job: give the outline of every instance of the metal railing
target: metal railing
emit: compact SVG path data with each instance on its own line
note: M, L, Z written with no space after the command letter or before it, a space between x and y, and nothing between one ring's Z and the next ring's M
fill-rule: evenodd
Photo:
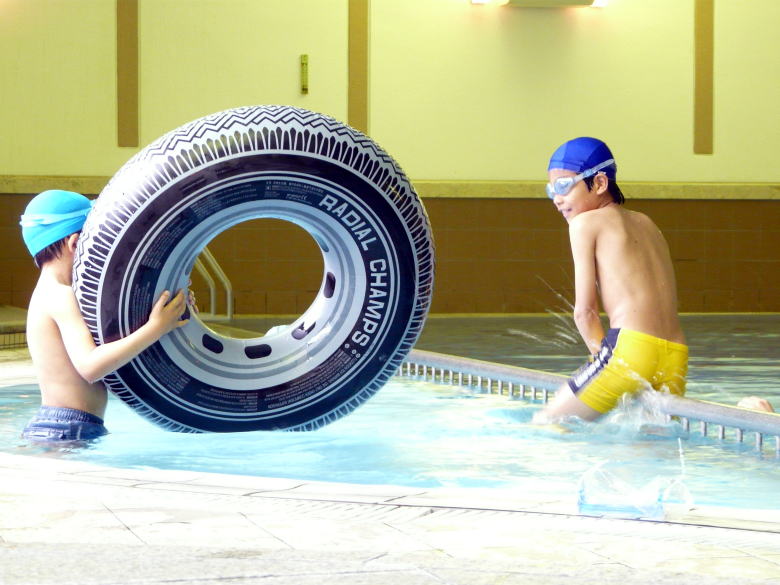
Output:
M209 290L209 313L205 315L201 313L201 318L221 319L232 320L234 313L234 302L232 285L229 279L211 252L205 247L195 261L194 267L197 271L205 280ZM226 313L224 317L217 314L217 289L215 277L225 290L226 302Z
M398 371L399 375L472 388L504 395L510 398L546 403L554 392L567 380L566 376L513 366L421 350L412 350ZM658 394L658 406L669 422L676 416L685 431L690 431L692 423L697 423L702 436L708 436L711 431L720 440L726 440L726 429L732 429L737 442L743 442L747 433L754 433L756 448L761 451L767 437L774 437L775 455L780 458L780 414L756 411L715 403L680 397L668 394Z

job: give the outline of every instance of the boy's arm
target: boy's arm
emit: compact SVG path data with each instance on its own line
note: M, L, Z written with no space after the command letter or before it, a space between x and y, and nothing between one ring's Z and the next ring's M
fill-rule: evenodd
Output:
M91 383L118 369L170 331L186 324L188 320L179 320L186 307L186 297L181 289L172 299L169 291L164 291L154 305L148 321L133 333L120 339L97 347L79 309L75 295L70 287L64 285L57 294L60 298L52 299L53 310L51 314L58 326L64 345L75 368L82 377Z
M573 317L579 332L591 354L597 353L604 337L604 332L599 313L597 281L596 248L596 233L592 226L588 224L586 214L574 218L570 224L569 229L575 276L575 301Z

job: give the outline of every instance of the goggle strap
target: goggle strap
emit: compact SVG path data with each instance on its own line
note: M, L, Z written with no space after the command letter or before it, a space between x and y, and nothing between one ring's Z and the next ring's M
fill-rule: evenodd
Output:
M582 178L586 178L592 176L600 171L605 168L615 163L614 159L610 158L596 166L586 170L581 173Z
M90 207L72 212L59 214L22 214L20 224L23 227L32 227L44 225L48 225L69 219L88 215L92 206L92 201Z

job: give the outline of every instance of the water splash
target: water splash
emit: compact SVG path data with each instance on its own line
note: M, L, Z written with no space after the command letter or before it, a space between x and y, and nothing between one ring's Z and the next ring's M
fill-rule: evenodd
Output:
M573 311L574 307L573 303L567 299L564 295L559 292L553 287L544 279L541 276L537 275L537 277L558 299L562 301L569 312Z
M666 519L672 519L677 516L683 515L694 508L694 501L690 491L686 483L687 476L685 458L682 440L679 436L677 440L678 446L678 453L680 460L680 475L670 481L664 490L662 496L662 501Z
M641 518L662 519L664 515L659 477L653 478L649 481L634 469L613 462L601 461L586 471L582 476L578 485L578 509L580 513L588 515L627 518Z
M684 452L681 438L678 436L678 451L680 459L681 477L685 477L686 473L685 460Z
M537 347L553 347L557 349L565 349L576 346L580 346L582 342L579 332L572 318L574 307L573 302L552 286L538 274L536 278L546 286L549 290L560 302L552 308L545 308L544 312L553 320L552 326L547 328L543 334L536 334L523 330L510 328L506 330L506 334L517 336L532 341Z
M573 321L572 315L574 310L574 303L567 298L553 287L545 280L541 277L537 275L538 279L562 302L562 306L560 305L553 310L548 308L544 311L558 321L553 326L556 336L563 342L558 344L559 347L565 347L579 344L581 341L579 332Z
M624 395L618 406L600 421L591 425L591 432L612 435L615 440L636 441L677 439L674 444L679 460L679 473L658 474L656 469L649 471L618 461L602 460L584 473L578 487L578 507L583 514L631 518L673 519L687 514L694 506L694 501L686 482L687 474L682 439L688 435L676 421L667 419L660 406L661 394L648 386L635 395Z

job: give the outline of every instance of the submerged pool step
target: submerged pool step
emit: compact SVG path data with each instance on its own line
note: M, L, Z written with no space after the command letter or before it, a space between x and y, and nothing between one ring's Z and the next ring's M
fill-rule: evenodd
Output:
M530 369L422 350L412 350L397 372L399 376L408 377L477 389L506 396L510 398L545 403L549 400L551 392L555 391L567 380L566 376ZM702 436L709 436L710 424L717 428L717 438L725 442L727 429L733 429L738 444L745 442L745 433L754 433L757 452L762 453L767 437L773 437L775 456L780 458L780 414L756 411L717 403L684 398L669 394L659 394L658 401L661 412L666 415L668 420L678 419L684 430L690 432L692 421L699 423L699 431Z

